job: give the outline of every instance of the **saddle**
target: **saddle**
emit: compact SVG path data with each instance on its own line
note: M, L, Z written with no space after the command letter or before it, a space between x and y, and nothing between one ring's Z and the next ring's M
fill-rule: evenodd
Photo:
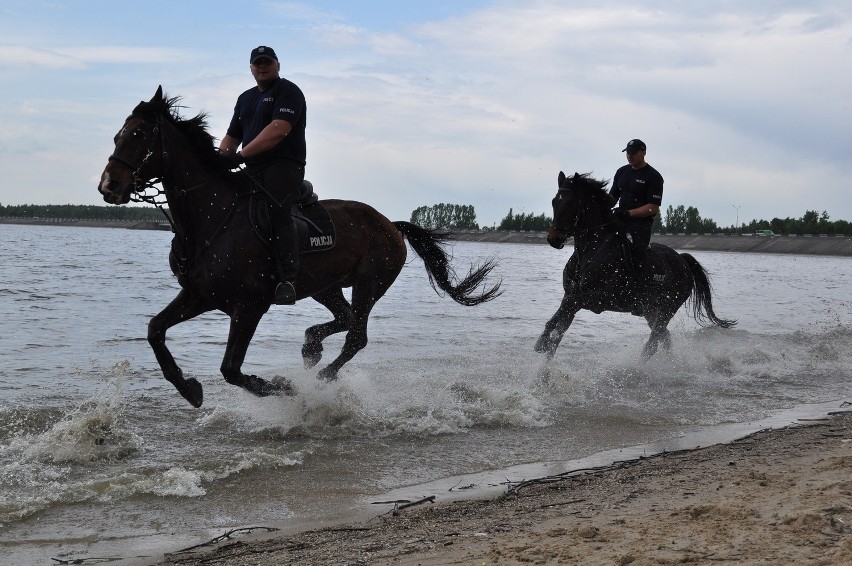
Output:
M336 243L336 231L332 220L324 205L320 203L311 183L304 179L300 191L293 205L291 212L297 227L299 248L302 255L330 250L334 248ZM272 234L269 210L266 200L258 192L250 195L249 214L252 229L258 237L267 247L271 247Z
M632 243L628 237L624 236L622 240L622 245L624 257L629 269L637 275L643 275L647 283L652 284L663 284L670 278L670 268L668 264L665 260L664 254L659 252L665 247L655 243L650 244L646 255L647 259L643 274L636 274L636 265L634 261Z
M309 181L303 181L300 192L292 209L292 214L297 227L297 237L301 254L326 251L334 248L336 241L335 227L327 210L319 201ZM249 219L252 230L263 244L271 250L272 235L270 218L266 200L257 193L250 193L249 198ZM191 268L194 250L188 249L185 242L176 235L172 239L169 260L170 267L182 286L191 285L190 281L184 278Z

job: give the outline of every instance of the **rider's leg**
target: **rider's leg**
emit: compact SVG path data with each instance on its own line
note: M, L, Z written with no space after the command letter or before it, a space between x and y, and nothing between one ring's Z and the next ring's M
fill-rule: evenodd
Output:
M638 295L631 314L638 315L642 315L647 306L642 304L641 299L644 294L644 288L650 280L648 256L648 248L650 243L651 233L651 225L644 225L644 224L631 229L632 244L631 251L633 257L634 269L637 284L636 287Z
M296 226L292 218L291 209L300 189L304 174L304 168L289 162L277 162L266 168L263 174L263 185L268 197L273 236L273 249L280 280L275 290L274 304L294 304L296 299L295 283L299 265L299 253Z
M296 225L292 218L289 207L285 210L272 205L270 215L275 217L272 222L273 246L279 277L279 283L275 289L274 304L291 305L295 303L296 298L295 283L298 272L300 258Z
M644 282L647 278L648 258L648 249L651 237L651 224L632 227L631 228L632 243L631 250L633 257L635 273L637 273L640 281Z

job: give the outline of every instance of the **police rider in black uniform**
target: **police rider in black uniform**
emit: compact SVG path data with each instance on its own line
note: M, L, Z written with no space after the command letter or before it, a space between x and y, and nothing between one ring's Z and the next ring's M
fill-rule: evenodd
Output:
M653 217L659 213L663 191L663 178L657 170L645 162L646 144L637 138L628 142L624 150L628 163L616 171L609 194L617 204L612 214L624 223L624 227L632 242L631 248L635 271L643 280L647 263L647 251L650 243L653 221Z
M257 85L242 93L238 98L229 127L219 146L220 153L231 160L235 167L244 162L249 173L261 182L269 206L273 232L273 248L281 282L276 287L273 303L293 305L296 299L295 282L299 264L299 255L296 226L291 216L291 208L299 192L305 174L306 152L305 130L306 126L306 102L302 91L292 82L279 76L280 63L273 49L266 46L259 46L250 52L250 69Z

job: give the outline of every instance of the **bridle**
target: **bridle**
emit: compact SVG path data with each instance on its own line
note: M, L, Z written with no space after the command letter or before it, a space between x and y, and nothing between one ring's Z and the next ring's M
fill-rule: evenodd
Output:
M153 141L138 164L123 156L115 153L109 156L108 161L115 161L132 170L133 185L130 200L134 202L143 202L156 206L169 222L172 232L176 234L186 250L185 236L178 229L170 214L164 207L169 201L165 197L171 194L177 197L184 197L190 192L200 188L210 183L214 177L208 177L199 183L187 188L182 188L175 186L166 188L163 184L163 177L159 176L146 180L142 178L141 172L152 156L156 155L158 145L161 158L163 172L168 170L169 155L166 149L166 142L163 131L163 117L162 113L157 113L152 131ZM236 210L237 201L235 200L223 221L207 240L204 245L209 246L222 230L227 221ZM180 273L186 274L188 262L187 257L177 258ZM152 121L150 117L131 113L132 117L148 123ZM148 189L153 189L155 194L147 194Z
M142 160L137 164L126 158L116 153L109 156L108 161L115 161L127 167L132 171L133 183L132 193L130 200L134 202L144 202L158 206L165 204L157 199L167 191L155 186L162 183L162 177L157 177L146 180L142 180L141 171L148 161L154 154L153 146L148 148ZM158 140L163 163L168 159L168 154L165 150L165 145L162 130L162 116L158 114L156 118L152 132L156 144ZM154 189L157 193L153 195L144 194L149 189ZM131 115L145 121L149 121L145 117Z
M564 229L557 227L555 223L556 215L554 214L554 221L549 230L556 234L560 237L566 240L572 236L577 227L578 215L575 215L573 230ZM562 188L560 187L557 192L557 196L565 194L571 193L573 189L569 188Z
M581 220L584 215L584 208L578 205L578 209L574 219L573 227L571 230L559 228L554 224L550 225L553 232L566 239L572 235L576 240L586 238L608 225L612 224L612 220L607 220L594 226L581 227ZM557 194L573 192L574 188L559 188Z
M108 161L115 161L127 167L132 171L133 183L130 200L134 202L142 202L153 205L160 209L172 225L174 231L174 223L163 207L168 201L163 197L170 192L180 197L209 183L212 179L207 179L197 184L187 188L181 188L175 187L170 189L163 187L163 176L156 177L146 180L142 179L141 170L155 153L155 149L158 144L164 171L167 167L170 154L166 151L163 130L163 114L157 113L152 131L154 142L147 150L141 161L137 164L118 154L114 153L108 157ZM150 118L137 114L130 115L145 122L151 122ZM148 189L153 189L154 194L147 194Z

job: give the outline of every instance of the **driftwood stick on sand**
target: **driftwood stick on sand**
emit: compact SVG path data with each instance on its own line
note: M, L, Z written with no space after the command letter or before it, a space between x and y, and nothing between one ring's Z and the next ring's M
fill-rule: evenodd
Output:
M202 543L176 551L173 554L187 553L203 547L215 545L224 540L230 539L232 535L239 533L248 533L259 530L263 530L267 532L274 532L280 530L279 528L260 526L255 527L247 527L232 529L206 542Z
M407 508L423 504L429 502L434 502L437 496L431 495L433 496L428 496L416 501L411 502L398 505L393 509L392 513L394 516L398 516L400 511Z

